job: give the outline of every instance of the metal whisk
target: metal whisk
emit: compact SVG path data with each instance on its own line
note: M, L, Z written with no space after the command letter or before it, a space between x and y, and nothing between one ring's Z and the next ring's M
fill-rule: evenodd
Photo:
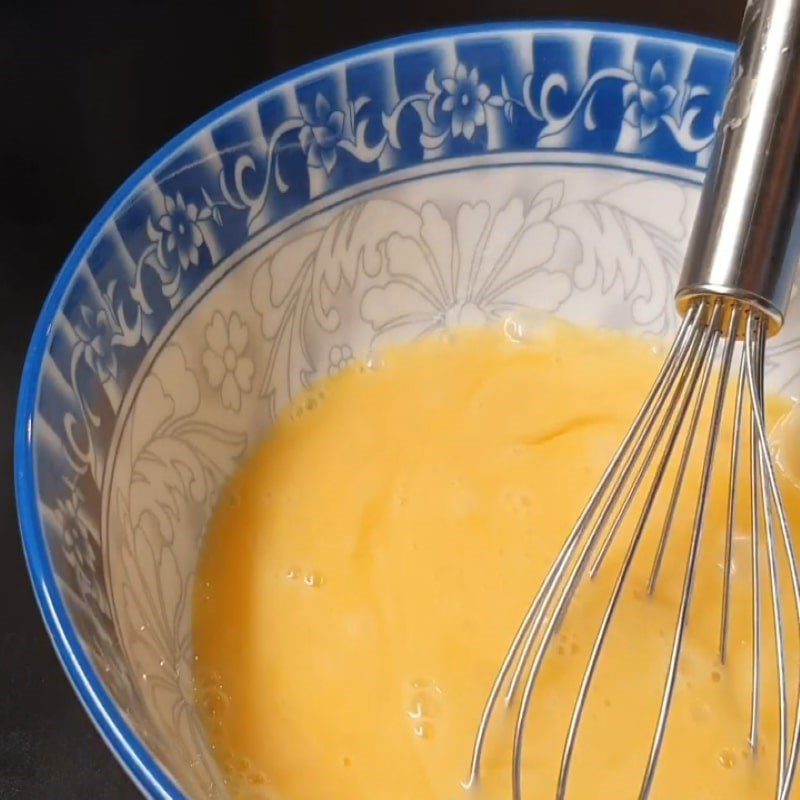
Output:
M683 322L650 393L551 567L511 643L487 699L474 743L468 787L477 786L487 734L501 698L516 709L512 759L512 797L522 800L522 752L533 692L545 658L579 587L597 574L612 543L625 531L624 553L585 667L562 750L555 797L565 799L573 753L595 673L632 564L661 492L668 498L663 519L654 520L660 533L646 588L654 593L679 501L687 488L686 471L694 447L705 448L686 563L659 710L638 797L650 796L667 729L692 602L692 596L708 515L710 490L716 462L728 472L727 519L722 556L723 574L718 654L723 666L728 658L733 536L737 509L737 488L745 468L749 471L750 513L745 527L750 538L752 633L749 745L754 754L758 751L763 665L763 628L769 627L777 670L779 732L776 798L787 799L793 785L800 746L800 674L788 674L786 628L800 636L800 569L767 438L764 402L765 342L783 324L800 247L800 224L795 224L800 201L800 0L750 0L745 13L731 91L718 132L714 157L705 184L676 300ZM726 402L733 406L730 460L717 458ZM532 786L530 797L542 798L542 790ZM797 690L798 703L790 702L790 690Z

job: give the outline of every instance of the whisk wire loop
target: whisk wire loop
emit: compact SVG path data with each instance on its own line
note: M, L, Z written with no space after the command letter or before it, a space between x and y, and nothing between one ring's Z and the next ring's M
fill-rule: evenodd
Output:
M517 660L524 665L527 660L532 643L527 641L527 633L539 625L541 617L540 611L559 580L589 518L595 511L636 439L642 435L642 428L654 405L659 402L677 372L684 349L690 334L694 335L693 321L701 311L698 307L688 311L675 338L650 394L645 400L620 448L612 459L560 552L554 561L529 607L514 637L491 687L481 716L473 746L468 779L461 784L468 790L478 784L483 753L491 718L510 672ZM507 703L511 702L514 694L513 687L507 698Z
M663 746L664 737L673 699L678 667L683 646L696 575L696 565L706 518L708 499L723 410L734 337L730 335L726 345L713 404L709 435L707 441L694 520L677 621L658 718L640 794L642 798L647 797L651 790L658 762ZM702 408L708 378L713 361L713 356L706 363L706 369L694 413L698 416ZM687 439L682 461L688 460L694 435ZM712 319L712 325L718 337L717 321ZM676 481L678 492L683 486L683 480ZM721 305L719 301L715 305L715 311L719 311Z
M800 643L800 572L766 432L763 377L768 320L755 308L728 298L701 297L690 306L651 391L551 567L519 626L488 694L473 746L467 789L478 784L486 738L502 693L507 707L514 704L519 686L523 687L515 715L512 744L511 793L513 800L523 799L523 748L526 729L533 712L535 689L544 661L583 581L592 581L601 569L613 544L626 530L627 542L586 661L564 741L555 790L556 800L565 800L573 758L593 680L639 547L650 529L657 500L667 487L667 475L673 480L655 547L646 588L653 595L670 541L676 510L686 494L687 474L694 449L704 447L696 499L692 494L693 516L680 594L658 712L638 794L640 800L650 797L662 753L687 631L719 453L726 407L732 397L733 407L722 562L722 592L717 656L723 668L731 659L728 651L734 535L746 433L749 437L751 644L752 674L748 739L754 758L758 750L762 709L763 651L761 548L766 553L776 670L779 735L775 797L788 800L800 751L800 676L794 676L794 707L791 715L786 636L787 606L782 597L780 557L787 561L793 607L791 630ZM632 527L623 525L633 508L637 508ZM737 369L733 367L736 348L741 350ZM713 385L710 413L706 399Z
M790 576L795 625L800 638L800 572L785 505L779 487L774 464L770 455L763 401L764 390L763 383L765 330L751 319L746 331L745 359L751 400L752 423L759 455L753 459L754 464L760 464L759 473L761 477L763 514L770 520L777 519ZM776 646L779 650L778 668L781 672L779 691L779 722L780 730L778 799L784 800L788 797L795 778L800 747L800 682L795 680L796 692L793 727L790 741L788 731L788 693L782 604L780 600L778 566L769 570L774 588L773 595L778 600L773 604L776 621ZM774 553L774 543L770 541L768 551ZM767 522L768 537L772 525Z
M561 763L556 796L560 798L565 798L568 773L579 726L599 657L614 613L617 607L624 586L658 494L692 398L692 391L684 391L684 383L679 383L670 403L677 405L680 399L680 409L649 490L615 583L586 667L571 718ZM705 363L701 383L701 395L704 394L710 372L711 359L704 359L704 352L713 341L710 336L705 348L701 349L693 367L696 371ZM692 441L698 421L700 404L697 402L690 424L690 433L686 441ZM668 529L665 525L656 558L663 552ZM668 410L659 433L662 434L672 414ZM653 444L654 451L661 438L659 434ZM713 324L708 331L714 331Z

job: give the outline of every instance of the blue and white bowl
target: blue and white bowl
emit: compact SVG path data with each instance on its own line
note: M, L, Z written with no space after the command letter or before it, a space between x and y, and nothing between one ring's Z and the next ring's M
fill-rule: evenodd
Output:
M16 434L16 473L19 511L32 582L53 642L77 692L106 741L145 795L158 798L227 795L193 706L191 600L197 557L206 521L221 487L296 391L387 342L408 340L447 326L496 320L519 308L533 308L585 323L670 335L677 322L672 296L733 63L730 46L656 31L566 24L458 29L374 45L301 69L257 88L207 116L156 154L114 196L77 243L45 304L25 365ZM800 394L800 309L796 298L789 323L770 351L769 378L772 388Z

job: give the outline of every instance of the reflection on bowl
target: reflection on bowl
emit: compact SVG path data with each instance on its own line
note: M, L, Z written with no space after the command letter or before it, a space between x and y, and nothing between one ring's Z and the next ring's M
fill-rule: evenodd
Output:
M16 465L19 510L30 571L43 615L71 681L108 744L146 795L154 797L224 797L226 791L193 706L190 600L200 537L221 486L290 399L305 385L386 344L405 341L448 326L501 319L523 307L577 321L664 336L675 328L672 295L732 63L729 47L674 35L629 29L553 24L459 30L402 39L333 58L261 86L203 119L156 155L120 189L78 242L45 305L26 364L17 426ZM768 364L771 387L791 394L800 391L800 313L793 313Z

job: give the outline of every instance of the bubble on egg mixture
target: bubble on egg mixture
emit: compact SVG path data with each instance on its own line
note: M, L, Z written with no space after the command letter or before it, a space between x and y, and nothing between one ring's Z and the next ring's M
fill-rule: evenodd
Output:
M326 393L324 389L316 389L318 390L308 392L301 400L297 402L287 416L290 421L297 422L301 420L307 415L312 414L319 409L326 399Z
M312 571L305 576L304 581L305 585L312 588L316 588L320 587L324 584L325 580L323 575L318 572Z
M429 740L435 736L435 721L440 712L442 690L435 681L422 678L418 678L411 681L411 691L406 713L411 725L413 735L418 739Z
M224 766L232 796L239 800L274 800L277 796L269 786L265 775L256 768L248 759L228 755L224 760Z
M557 331L558 321L550 314L530 309L521 309L508 314L503 323L503 329L506 339L514 344L520 344L536 342L545 342L554 339Z
M385 363L382 356L376 353L372 353L368 355L359 369L360 373L375 372L380 371L385 365Z
M795 486L800 488L800 401L793 406L793 408L776 424L771 436L771 442L775 460L782 474Z
M194 688L196 707L203 718L210 737L210 745L217 761L224 771L224 782L230 795L238 800L274 800L275 794L269 786L266 775L261 771L246 757L233 751L224 744L223 729L231 702L230 697L224 689L221 678L217 673L198 670L194 676Z
M295 565L293 565L284 571L284 576L287 580L301 582L304 586L312 588L318 588L324 585L325 581L324 575L318 571L312 570L305 571Z
M202 717L211 736L211 744L212 750L217 750L218 740L223 731L223 721L227 713L230 703L230 698L223 688L220 677L214 673L201 674L194 674L194 690L196 705Z

